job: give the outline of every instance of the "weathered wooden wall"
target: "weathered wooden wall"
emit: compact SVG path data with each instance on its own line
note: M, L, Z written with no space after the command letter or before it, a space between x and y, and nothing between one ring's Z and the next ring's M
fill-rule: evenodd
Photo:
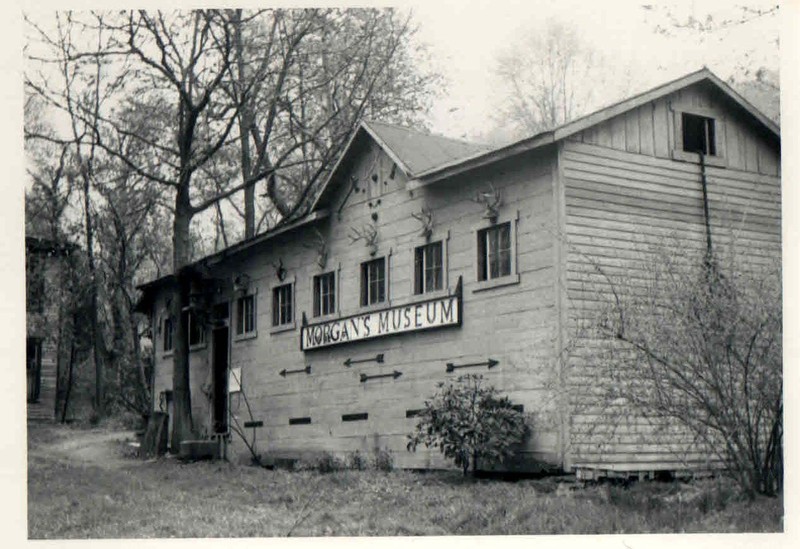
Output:
M231 365L242 368L243 387L257 420L264 420L265 427L259 431L260 450L276 454L296 455L314 451L350 452L389 449L400 467L449 467L436 451L406 452L407 437L416 422L405 411L421 408L425 399L434 393L437 383L465 373L478 373L530 413L535 436L526 447L527 457L560 466L558 419L553 398L555 338L557 334L553 199L554 150L550 149L428 187L406 191L406 179L399 169L392 175L392 161L374 146L364 147L351 165L363 191L350 196L339 219L335 212L345 195L342 188L331 205L332 217L314 227L325 235L330 250L324 270L316 266L317 252L304 246L315 241L314 230L309 226L269 241L256 251L231 258L219 266L217 275L224 278L240 272L248 273L257 292L257 337L232 342ZM300 349L300 316L304 310L312 323L312 275L338 269L337 301L341 317L359 312L359 264L371 258L363 242L352 243L348 237L350 228L364 226L375 212L379 233L377 257L389 254L389 297L391 306L416 301L413 290L413 247L423 244L420 223L411 216L425 206L434 212L434 230L431 241L446 238L447 269L446 283L452 291L463 276L463 325L340 345L302 353ZM488 191L490 181L504 196L499 220L517 216L517 267L520 282L476 292L476 227L485 225L482 206L471 200L477 190ZM272 287L279 284L274 267L281 260L287 271L286 281L295 281L296 325L271 334ZM208 425L209 409L199 389L205 379L210 349L192 352L192 386L196 421ZM156 394L171 385L171 365L159 350L156 368ZM446 362L477 362L490 357L499 361L499 367L445 372ZM398 379L382 379L359 383L359 374L387 373L396 370L403 373ZM344 367L344 360L370 357L383 352L385 364L367 363ZM241 395L232 395L232 411L241 422L248 419ZM310 363L313 373L279 376L281 369L298 369ZM368 413L367 421L342 422L342 414ZM310 416L311 424L289 425L289 419ZM244 446L234 436L232 452L244 453ZM163 309L163 301L156 304L156 311Z
M630 417L613 425L598 411L603 407L591 390L598 382L597 356L601 355L601 343L586 336L582 329L596 322L597 312L611 300L610 280L634 288L646 274L640 261L650 246L677 245L676 254L688 254L704 249L705 236L700 163L672 160L672 150L677 146L673 113L682 109L700 109L718 118L718 134L725 152L720 166L707 166L709 204L714 245L720 253L735 257L741 268L757 268L776 264L781 254L780 171L780 152L717 95L697 85L656 101L580 133L564 143L559 159L566 230L564 276L569 323L564 326L564 338L574 345L569 371L573 406L570 428L571 449L568 462L572 465L623 470L684 469L688 463L703 464L707 457L702 448L686 444L685 434L676 428L662 432L649 421Z
M39 298L43 300L43 307L41 312L29 310L26 313L26 330L27 336L41 339L41 382L38 403L27 403L27 418L37 420L53 420L56 412L57 386L57 379L59 368L59 324L62 320L59 315L59 310L62 290L59 285L61 273L61 257L37 251L27 253L38 253L42 254L44 285L44 295Z

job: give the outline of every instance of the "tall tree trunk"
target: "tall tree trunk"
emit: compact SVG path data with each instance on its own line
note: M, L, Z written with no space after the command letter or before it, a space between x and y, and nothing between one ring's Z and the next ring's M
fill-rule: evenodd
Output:
M90 190L90 176L86 173L87 167L83 166L82 171L85 217L85 232L87 260L90 288L90 327L92 342L92 353L95 370L95 392L93 402L94 413L98 419L105 416L105 374L101 346L101 337L98 324L98 289L97 272L93 250L94 232L91 213Z
M66 422L66 420L73 381L73 374L76 351L76 342L75 344L76 336L74 326L75 319L73 316L73 324L69 358L65 392L63 406L60 421L62 424Z
M173 292L172 304L173 324L175 330L173 338L174 345L173 362L173 414L172 451L177 452L182 441L195 438L191 407L188 332L188 315L183 314L183 309L189 305L189 292L190 282L186 267L189 265L190 253L190 226L192 215L189 194L189 181L187 176L186 180L181 182L177 193L173 231L173 263L176 282Z
M143 415L149 416L151 414L149 397L151 389L141 352L138 328L138 324L132 310L129 315L132 352L134 363L137 370L140 389L137 392L138 395L137 400L143 402L142 411Z
M119 244L114 288L110 300L112 316L112 339L111 352L106 354L114 357L108 361L109 368L113 373L114 383L106 388L113 387L113 396L120 397L124 400L125 382L123 373L130 367L131 353L128 345L129 339L126 330L130 323L126 317L128 310L124 303L124 294L127 272L127 241L124 229L121 223L117 223L118 227L116 234Z
M247 181L252 176L252 165L250 149L250 131L253 124L252 104L248 96L239 98L242 102L238 119L240 139L240 149L241 171L243 181ZM242 36L241 8L234 11L234 31L233 36L236 59L239 93L245 95L247 87ZM244 192L245 227L245 239L249 238L255 235L255 183L245 187Z

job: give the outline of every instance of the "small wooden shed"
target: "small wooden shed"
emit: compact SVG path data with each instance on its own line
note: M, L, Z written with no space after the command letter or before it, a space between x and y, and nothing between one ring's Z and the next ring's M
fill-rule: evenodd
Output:
M62 284L61 272L65 256L73 251L74 247L46 238L29 235L25 238L26 266L26 395L28 420L52 420L59 414L58 393L60 377L67 359L69 337L63 337L64 330L60 329L65 321L62 296L66 290Z

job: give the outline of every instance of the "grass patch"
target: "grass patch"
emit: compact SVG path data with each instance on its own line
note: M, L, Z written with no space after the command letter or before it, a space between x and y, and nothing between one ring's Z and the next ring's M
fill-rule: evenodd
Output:
M558 490L555 479L525 480L516 482L464 479L458 471L424 473L375 470L292 471L270 470L218 462L181 463L171 458L148 462L120 459L112 466L75 462L39 451L29 458L28 515L30 538L218 537L432 535L582 534L666 532L781 532L783 511L781 499L760 499L750 502L729 498L710 483L640 483L627 488L615 486L597 486L576 490ZM31 444L47 444L61 436L76 436L76 432L68 429L61 433L33 434Z

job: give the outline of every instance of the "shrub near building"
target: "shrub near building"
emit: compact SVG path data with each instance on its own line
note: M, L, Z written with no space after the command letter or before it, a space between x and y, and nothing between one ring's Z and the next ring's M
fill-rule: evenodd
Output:
M440 389L431 400L425 402L425 408L418 414L419 420L414 431L409 437L408 449L414 452L420 443L428 447L438 447L443 454L461 468L466 477L471 464L474 475L480 462L484 466L495 464L512 455L514 445L521 443L527 430L523 414L514 408L510 400L500 395L494 387L483 385L483 375L463 375L453 383L439 383Z

